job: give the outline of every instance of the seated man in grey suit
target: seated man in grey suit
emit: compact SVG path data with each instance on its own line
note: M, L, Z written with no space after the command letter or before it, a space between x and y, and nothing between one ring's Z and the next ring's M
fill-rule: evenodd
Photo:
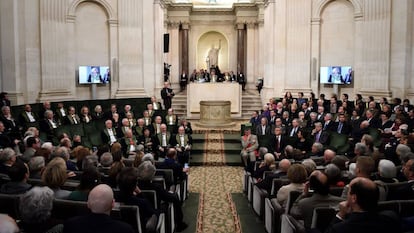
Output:
M310 230L311 227L314 208L319 207L337 207L341 201L345 200L343 199L329 194L329 184L327 175L317 169L316 171L312 172L309 178L309 182L307 182L305 188L304 192L295 202L291 210L291 214L298 219L304 219L304 225L307 230ZM309 190L313 190L313 194L309 195Z

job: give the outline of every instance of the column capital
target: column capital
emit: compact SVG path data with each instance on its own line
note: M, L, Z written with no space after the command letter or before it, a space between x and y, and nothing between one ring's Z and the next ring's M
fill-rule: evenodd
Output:
M248 29L252 29L256 27L258 24L258 22L256 21L248 21L250 22L246 22L246 25Z
M178 29L181 23L178 21L173 21L169 20L171 21L167 21L167 24L168 28L173 29Z
M235 27L237 30L244 30L245 28L245 23L243 22L236 22Z
M189 30L190 28L190 23L188 22L181 22L181 28L184 30Z

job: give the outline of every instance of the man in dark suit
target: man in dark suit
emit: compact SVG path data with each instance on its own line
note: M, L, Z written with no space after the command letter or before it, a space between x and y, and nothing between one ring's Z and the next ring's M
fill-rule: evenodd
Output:
M340 134L349 135L351 131L351 127L349 123L346 120L346 116L343 114L339 114L339 121L335 123L333 130L334 131Z
M57 104L57 108L55 112L56 114L56 119L60 125L64 124L66 119L67 114L68 114L67 110L64 106L64 104L60 102L60 103Z
M39 128L39 118L36 113L32 112L32 109L30 105L28 103L26 106L25 104L24 111L19 115L19 119L20 125L21 125L25 128L23 129L26 130L30 127L34 127Z
M185 90L186 86L188 82L188 76L185 70L183 70L182 73L179 78L180 82L180 89L181 91Z
M157 163L157 168L162 169L171 169L173 170L174 182L176 184L188 178L187 177L188 168L184 168L183 165L179 164L176 160L177 156L177 151L173 148L169 148L166 154L166 157L164 161L160 163Z
M66 124L69 125L77 125L81 123L80 117L79 116L76 112L75 108L72 106L71 105L68 109L68 114L66 118Z
M246 81L245 74L244 76L243 72L239 72L237 76L237 79L240 85L242 85L242 91L245 91Z
M117 141L116 131L115 128L111 127L113 126L113 124L111 120L106 120L105 123L105 128L101 133L101 138L103 143L106 144L111 145Z
M56 131L59 126L59 125L54 119L54 115L52 111L51 110L47 110L45 113L45 116L46 118L40 121L40 131L46 133L47 137L48 140L52 142L53 142L53 140L57 135L56 136Z
M151 99L152 107L153 105L153 110L158 111L158 110L162 110L162 106L160 102L158 101L157 100L155 96L152 96Z
M312 130L313 142L318 142L324 145L328 145L329 143L329 133L322 128L322 124L321 122L317 122L313 125L315 125L315 129Z
M305 187L303 194L297 199L293 205L290 213L297 219L303 219L304 221L305 228L310 230L312 222L313 212L316 207L324 207L337 206L343 199L339 197L333 196L329 193L329 186L328 178L326 174L317 170L313 171L309 178L309 183ZM313 194L309 195L309 190L313 190Z
M269 151L274 153L276 159L282 159L282 158L284 154L284 150L287 144L286 142L286 138L282 133L282 128L277 126L276 126L274 130L274 134L272 138L270 143L270 147Z
M257 110L253 112L249 122L252 126L253 129L256 129L256 126L260 124L259 111L258 112Z
M164 109L168 109L171 108L172 102L172 98L173 98L175 94L171 88L169 82L164 82L164 87L161 91L161 96L163 100L164 104Z
M387 199L390 200L410 200L414 199L414 159L410 159L403 165L402 170L402 171L404 175L407 179L407 181L408 182L396 189L391 189L388 195Z
M0 95L0 108L4 106L9 106L9 107L11 106L11 102L10 101L8 98L8 93L6 92L1 92Z
M189 163L189 159L192 145L192 139L191 135L189 135L185 134L185 130L183 125L178 128L178 132L173 138L172 146L173 145L175 145L176 151L177 149L178 162L183 165L186 163Z
M110 213L115 203L114 199L114 195L112 189L108 186L104 184L101 184L92 189L88 197L88 207L91 211L91 213L87 215L74 217L68 220L64 224L64 233L80 233L93 232L110 233L114 232L127 233L134 233L134 231L130 225L126 223L114 220L110 217Z
M5 134L5 127L3 123L3 122L0 121L0 149L3 149L9 147L14 147L14 142L13 144L12 140L6 132Z
M339 211L327 231L329 233L346 233L350 232L357 233L378 233L401 232L400 225L398 217L391 214L379 213L376 211L379 197L379 193L376 184L368 178L357 177L350 182L350 187L348 192L347 199L339 204Z
M174 219L176 227L176 231L179 232L183 231L188 226L183 220L182 204L177 195L166 190L162 185L152 182L155 174L156 169L154 165L149 161L145 161L138 167L137 171L139 179L138 183L138 187L143 190L155 190L156 194L158 200L168 203L173 203L174 209Z
M300 128L299 124L299 120L296 118L292 120L292 122L291 126L288 127L287 131L287 135L289 138L296 139L297 137L297 133Z
M335 125L333 120L332 119L332 115L331 113L327 113L324 117L323 126L323 130L326 131L334 131L334 129Z
M111 104L110 109L107 113L106 111L105 114L104 113L106 119L113 119L113 116L116 112L117 114L117 108L116 104Z
M171 133L167 131L167 127L165 124L161 124L160 128L161 132L155 135L155 140L154 140L156 151L156 155L158 155L159 156L155 159L158 159L158 157L165 158L168 148L172 147L171 146L172 138Z
M268 121L266 117L262 117L260 121L260 125L257 125L256 128L256 135L271 135L271 126L267 123Z
M46 116L45 117L45 113L47 110L51 110L51 105L49 101L45 101L43 104L42 108L40 110L38 115L40 120L45 118Z

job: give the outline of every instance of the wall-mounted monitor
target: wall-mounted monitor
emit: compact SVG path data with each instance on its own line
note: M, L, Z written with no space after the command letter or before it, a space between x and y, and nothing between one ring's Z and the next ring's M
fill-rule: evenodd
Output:
M323 84L345 84L347 85L352 84L353 80L353 70L351 66L330 66L326 67L320 67L320 83Z
M92 83L99 84L106 84L110 83L111 78L109 66L79 66L79 84L94 84Z

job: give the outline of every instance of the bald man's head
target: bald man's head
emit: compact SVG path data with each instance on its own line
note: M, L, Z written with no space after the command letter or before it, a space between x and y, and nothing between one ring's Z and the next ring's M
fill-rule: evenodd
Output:
M15 233L20 232L20 231L14 219L5 214L0 214L0 232L3 233Z
M289 168L291 164L291 162L287 159L282 159L279 163L279 169L284 172L288 172L287 171Z
M109 215L112 208L113 208L114 202L114 197L112 189L107 185L103 184L101 184L92 189L90 193L89 192L88 203L88 207L91 211L93 213L107 214Z
M324 153L324 157L325 163L330 163L335 156L336 156L336 152L332 150L328 149L326 149Z

